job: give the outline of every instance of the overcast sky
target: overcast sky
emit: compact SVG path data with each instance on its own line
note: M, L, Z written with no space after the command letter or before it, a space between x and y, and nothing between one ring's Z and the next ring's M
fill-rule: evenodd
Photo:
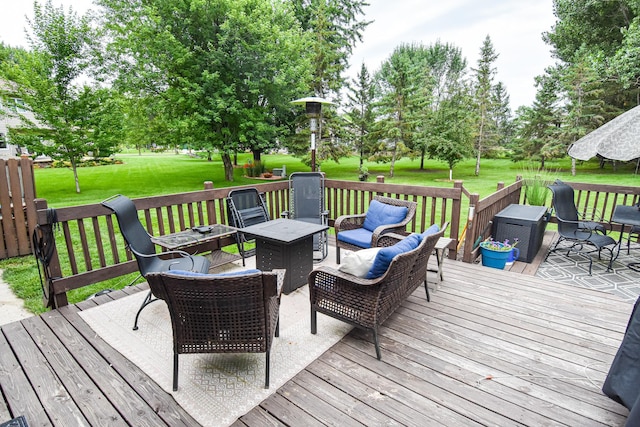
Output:
M531 105L535 96L534 77L543 73L545 67L553 64L550 54L550 49L542 40L542 33L550 30L555 21L553 14L553 0L369 0L370 6L365 9L366 19L375 21L365 31L363 41L354 48L349 76L354 77L364 61L372 74L400 43L418 42L428 46L439 40L443 43L450 43L460 48L470 67L476 68L482 42L488 34L491 38L496 52L499 56L495 64L498 72L496 79L504 83L511 98L511 106L514 111L519 105ZM23 33L26 26L25 15L33 16L33 2L28 0L0 0L0 40L9 45L28 47ZM81 15L93 6L91 0L51 0L55 6L64 5L66 10L70 6Z

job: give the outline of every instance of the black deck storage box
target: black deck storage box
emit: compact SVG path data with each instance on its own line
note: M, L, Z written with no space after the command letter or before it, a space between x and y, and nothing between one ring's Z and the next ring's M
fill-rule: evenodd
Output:
M547 209L543 206L533 206L512 204L495 215L493 222L492 236L494 240L502 242L507 239L512 243L518 238L517 248L521 251L518 260L529 263L533 260L541 246L547 221L546 215Z

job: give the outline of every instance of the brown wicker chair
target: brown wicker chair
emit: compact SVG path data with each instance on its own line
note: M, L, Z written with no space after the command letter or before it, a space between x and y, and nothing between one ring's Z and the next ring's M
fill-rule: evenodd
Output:
M406 226L414 217L417 207L417 203L412 201L403 200L381 196L375 196L371 199L385 204L394 206L407 207L408 209L406 216L402 221L395 223L380 225L370 232L371 236L371 240L368 247L365 242L363 246L357 245L340 240L340 233L346 231L359 229L364 230L363 227L366 217L366 213L354 215L346 215L340 216L335 220L334 225L336 236L336 262L340 264L340 248L352 250L357 250L365 248L376 247L379 237L385 233L394 232L400 232L405 230Z
M273 337L279 336L279 308L281 291L285 270L275 270L268 272L253 271L244 273L215 275L180 272L149 273L147 279L153 293L159 298L166 301L172 321L174 362L173 367L173 391L178 389L178 355L188 353L266 353L265 378L265 388L269 388L269 356Z
M402 303L423 282L428 296L428 289L426 279L428 260L438 240L443 235L444 229L424 238L416 249L396 255L383 275L375 279L363 279L323 265L309 274L309 286L311 309L311 334L317 333L317 311L361 328L372 330L377 359L381 359L377 332L379 327ZM405 237L392 232L378 238L378 245L389 246Z

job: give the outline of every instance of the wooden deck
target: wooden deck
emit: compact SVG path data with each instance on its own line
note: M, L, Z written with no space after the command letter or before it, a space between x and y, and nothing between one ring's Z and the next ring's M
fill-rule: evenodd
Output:
M632 306L609 294L546 282L529 275L445 260L444 281L428 303L420 288L381 328L382 361L377 361L370 335L355 330L255 408L235 422L236 426L289 425L293 426L336 425L494 426L515 425L623 426L628 410L604 396L599 389L620 343ZM199 425L150 378L95 335L77 313L98 304L146 289L143 284L1 327L0 340L0 421L24 414L31 426L194 426Z

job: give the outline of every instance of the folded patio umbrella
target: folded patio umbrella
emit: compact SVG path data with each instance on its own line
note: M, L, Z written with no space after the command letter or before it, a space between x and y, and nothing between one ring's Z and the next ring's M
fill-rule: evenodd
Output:
M581 138L570 146L567 153L572 157L579 160L588 160L598 154L603 157L611 160L626 161L632 160L640 157L640 106L637 106L632 109L627 111Z

